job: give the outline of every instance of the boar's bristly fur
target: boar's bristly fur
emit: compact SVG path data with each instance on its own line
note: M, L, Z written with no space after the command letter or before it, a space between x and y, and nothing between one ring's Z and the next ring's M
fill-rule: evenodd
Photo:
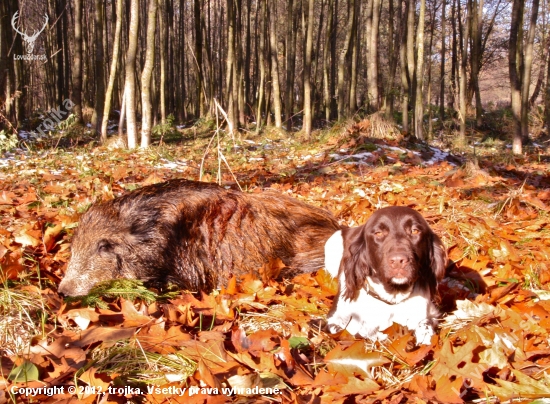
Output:
M110 201L93 205L82 217L72 241L72 255L64 278L59 286L59 292L69 296L85 295L98 282L119 278L173 282L186 289L194 291L202 290L206 291L226 285L231 276L259 271L274 260L280 259L285 266L280 276L289 276L314 271L324 266L324 243L340 226L328 211L306 204L287 196L271 192L249 194L223 188L213 184L183 180L172 180L164 183L147 186Z

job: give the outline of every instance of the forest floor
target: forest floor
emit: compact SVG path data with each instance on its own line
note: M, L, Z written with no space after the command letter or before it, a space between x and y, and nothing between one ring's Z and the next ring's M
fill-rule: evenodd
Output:
M374 137L371 123L367 120L315 134L312 140L270 131L259 136L248 134L239 139L187 129L177 142L137 151L112 150L102 147L72 147L64 141L28 152L13 152L0 159L0 262L3 286L0 290L0 402L84 402L221 403L225 402L374 403L549 402L550 390L550 150L547 142L529 147L525 156L513 157L504 144L491 139L477 145L478 166L471 163L473 150L461 157L398 135ZM383 343L356 339L345 331L331 336L323 327L336 290L336 283L323 271L280 282L265 283L248 277L210 294L175 293L157 298L137 287L137 297L103 297L95 307L66 301L56 291L70 255L70 240L81 213L95 201L110 199L138 187L173 178L202 179L252 193L269 188L332 211L343 225L354 226L364 223L375 209L389 205L407 205L420 211L447 247L453 263L440 287L442 317L431 345L415 346L412 333L396 325L385 331L389 338Z

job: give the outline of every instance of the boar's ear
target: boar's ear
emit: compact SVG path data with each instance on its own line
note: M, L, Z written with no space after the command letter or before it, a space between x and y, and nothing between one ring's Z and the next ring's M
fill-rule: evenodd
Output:
M158 236L159 230L160 214L159 209L153 209L146 212L138 211L134 209L133 214L127 216L125 220L128 224L127 230L123 236L127 240L130 242L142 242Z

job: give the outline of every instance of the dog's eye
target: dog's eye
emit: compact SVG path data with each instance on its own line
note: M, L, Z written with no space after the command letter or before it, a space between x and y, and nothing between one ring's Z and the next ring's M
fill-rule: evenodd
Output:
M382 238L384 235L385 234L381 231L375 231L374 234L376 238Z
M414 228L412 229L411 230L411 234L416 235L420 234L420 230L415 228Z

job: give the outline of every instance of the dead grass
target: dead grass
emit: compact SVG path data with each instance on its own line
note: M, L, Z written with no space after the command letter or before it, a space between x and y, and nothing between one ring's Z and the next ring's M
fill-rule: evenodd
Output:
M0 351L3 351L3 355L9 356L14 355L20 356L26 353L30 346L31 339L35 336L43 334L43 319L42 315L45 311L44 303L41 296L35 293L2 287L0 290Z

